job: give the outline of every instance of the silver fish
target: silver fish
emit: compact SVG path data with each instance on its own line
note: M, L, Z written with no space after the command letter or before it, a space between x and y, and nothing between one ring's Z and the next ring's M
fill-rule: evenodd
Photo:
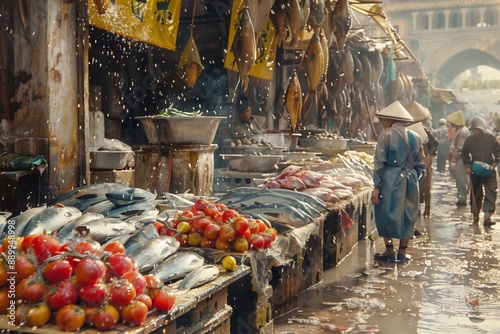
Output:
M219 276L219 269L214 265L205 265L192 271L188 274L184 278L180 283L175 294L179 295L187 293L190 289L201 286L214 280Z
M161 263L149 273L153 275L157 278L166 283L175 281L179 279L184 277L192 271L204 265L204 258L196 252L188 251L183 252L178 252L170 256Z
M116 207L128 205L139 202L147 200L156 199L157 195L146 190L139 188L129 188L131 189L126 189L114 191L106 193L107 199L113 203Z
M109 240L109 239L124 235L128 235L136 230L134 225L121 220L116 218L100 218L102 219L97 219L81 224L77 226L73 229L74 233L73 234L76 238L81 237L88 237L92 239L97 241L102 244Z
M33 234L50 233L54 232L58 230L63 227L72 220L77 218L83 214L79 209L72 207L63 207L55 206L46 208L31 218L21 235L25 236Z
M169 256L177 251L181 244L173 237L169 236L160 236L153 239L149 240L144 244L128 255L130 258L136 261L138 268L140 272L147 272L151 271L154 267L165 259Z
M146 242L159 236L157 228L152 224L151 224L144 227L135 233L123 244L125 248L127 255L131 253L135 250L140 247Z
M17 236L21 236L21 235L29 221L37 214L46 209L46 206L41 206L43 207L38 207L30 209L14 217L9 219L8 222L13 222L15 225L15 235ZM6 234L6 231L3 231L2 236L3 238Z
M101 213L106 212L115 208L114 204L110 201L106 199L107 200L94 204L83 211L83 213Z
M316 208L316 210L321 211L326 211L328 210L324 202L317 198L304 193L292 190L277 188L273 189L270 189L271 192L275 193L284 194L282 195L293 197L300 201L304 202Z
M314 222L314 218L300 210L297 209L292 206L277 203L279 204L271 204L257 205L245 207L242 211L246 213L258 215L270 221L279 222L291 225L296 227L305 225Z
M5 228L7 225L7 219L13 214L10 212L0 212L0 234L4 234L6 231L5 232Z
M178 195L166 192L162 194L165 200L166 201L170 203L174 206L174 205L178 207L192 207L195 203L182 197Z
M107 211L102 212L103 216L109 218L113 218L126 219L130 217L144 214L151 213L151 211L156 211L157 214L159 212L156 208L156 200L150 200L128 205L118 207L114 207L114 208Z
M131 234L127 235L124 235L112 238L107 241L101 245L101 251L103 251L103 250L107 245L108 244L112 242L118 242L122 244L122 245L126 243L128 239L129 239L135 234Z
M93 205L106 200L105 194L111 191L115 191L128 188L128 186L120 183L95 183L97 184L88 185L76 188L75 189L64 194L63 195L48 202L47 206L52 206L58 203L63 204L66 206L76 207L82 211L84 211Z
M271 191L267 192L263 191L263 192L254 194L250 194L244 197L237 201L229 203L233 207L239 207L243 209L247 206L251 206L260 204L264 204L268 203L289 205L294 207L314 217L318 217L321 213L312 206L293 197L287 197Z
M83 214L75 219L71 221L63 227L57 231L56 238L61 241L62 241L73 238L75 236L73 233L74 228L80 225L93 220L99 219L105 217L101 214L97 213L85 213L87 214Z

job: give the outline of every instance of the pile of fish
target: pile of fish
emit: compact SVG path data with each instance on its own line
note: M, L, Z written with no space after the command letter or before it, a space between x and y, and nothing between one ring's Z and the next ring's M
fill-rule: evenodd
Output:
M329 203L337 203L348 198L354 194L352 189L366 185L370 185L371 180L362 174L353 170L333 169L327 172L318 172L304 169L296 165L289 165L276 177L268 179L258 187L262 189L287 189L296 191L305 194L310 195Z
M322 200L308 194L285 189L261 189L253 187L239 187L231 190L217 201L235 209L236 208L247 214L263 218L273 222L278 222L297 227L305 225L314 222L316 218L320 217L322 213L327 211L325 204Z

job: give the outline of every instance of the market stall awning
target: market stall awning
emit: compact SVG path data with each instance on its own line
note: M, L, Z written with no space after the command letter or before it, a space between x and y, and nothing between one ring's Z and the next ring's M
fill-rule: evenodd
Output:
M445 89L440 89L431 87L432 102L435 103L442 103L449 104L459 100L457 98L451 90Z

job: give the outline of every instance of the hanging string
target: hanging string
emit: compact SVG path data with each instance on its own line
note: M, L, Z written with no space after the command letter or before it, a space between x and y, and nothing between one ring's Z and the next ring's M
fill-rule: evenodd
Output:
M197 0L194 0L193 11L192 15L191 28L191 36L193 36L193 30L194 22L195 14L196 4Z

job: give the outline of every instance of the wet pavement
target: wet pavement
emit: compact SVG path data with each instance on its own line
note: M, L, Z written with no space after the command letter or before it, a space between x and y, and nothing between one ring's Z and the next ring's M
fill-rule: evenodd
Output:
M299 296L299 308L274 320L274 333L381 333L388 334L439 333L500 333L500 264L500 209L493 215L498 224L487 229L482 226L482 213L480 226L473 224L469 207L456 207L456 190L453 180L446 173L435 173L432 188L431 217L419 216L416 227L422 234L411 241L406 253L412 257L409 262L397 264L373 260L373 254L384 250L383 240L375 233L375 241L365 240L359 242L348 256L336 267L325 271L322 283L307 290Z

